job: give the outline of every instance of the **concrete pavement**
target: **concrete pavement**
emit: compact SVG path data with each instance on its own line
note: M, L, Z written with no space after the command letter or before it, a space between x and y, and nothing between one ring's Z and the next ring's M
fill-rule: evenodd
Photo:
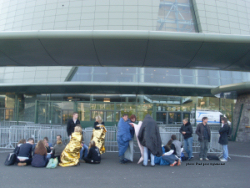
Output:
M119 164L117 153L107 153L102 156L102 163L98 165L93 165L82 163L77 167L65 167L67 168L57 167L56 169L36 168L29 166L25 167L11 166L4 166L4 161L8 153L3 150L0 153L0 188L13 188L54 187L66 188L75 187L120 187L182 187L187 188L216 187L221 188L225 187L230 188L248 188L250 181L249 175L250 169L250 158L242 156L250 156L250 143L229 143L229 152L238 157L231 157L233 158L223 165L218 161L200 162L196 153L195 158L192 162L183 162L181 166L172 167L166 166L145 167L135 164L139 158L139 154L134 156L135 162L123 165ZM187 163L193 164L188 166Z

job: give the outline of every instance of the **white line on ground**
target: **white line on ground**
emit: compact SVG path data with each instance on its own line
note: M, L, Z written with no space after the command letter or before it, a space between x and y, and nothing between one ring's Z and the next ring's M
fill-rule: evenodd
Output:
M233 154L229 154L229 156L237 157L250 158L250 156L248 155L241 155Z

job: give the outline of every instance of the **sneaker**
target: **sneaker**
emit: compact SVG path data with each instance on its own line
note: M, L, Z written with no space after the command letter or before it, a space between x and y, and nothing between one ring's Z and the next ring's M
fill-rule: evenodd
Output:
M179 158L177 165L178 166L182 165L181 164L181 160Z
M155 167L155 165L151 165L151 167Z
M81 159L78 161L81 163L85 163L85 160Z
M227 162L227 160L223 158L221 158L220 161L223 162Z
M143 167L146 167L147 165L142 164Z
M26 163L18 163L18 166L26 166L28 164Z
M194 158L192 157L187 160L190 161Z
M204 160L202 159L204 158L200 158L200 161Z
M170 164L171 167L175 166L177 162L176 160L173 164Z
M209 159L207 158L204 159L207 161L209 161Z

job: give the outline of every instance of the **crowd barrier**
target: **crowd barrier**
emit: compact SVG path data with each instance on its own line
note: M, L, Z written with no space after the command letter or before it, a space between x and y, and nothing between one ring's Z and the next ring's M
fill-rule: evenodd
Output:
M56 126L54 127L50 125L49 126L39 125L40 124L34 125L19 126L21 125L15 126L11 126L8 128L0 128L0 148L15 148L20 139L34 138L36 144L40 139L41 141L44 137L48 137L50 143L54 144L56 141L56 136L61 135L64 143L68 143L68 138L65 126ZM105 144L106 152L118 152L117 135L117 127L115 126L110 127L106 127L107 130L105 140ZM183 142L183 137L179 131L179 127L172 127L168 128L160 127L160 133L162 141L164 145L168 142L173 134L177 136L177 139ZM211 131L211 140L209 148L208 153L221 153L222 151L221 145L218 143L219 137L218 131ZM85 144L88 144L90 142L93 130L91 127L83 129L83 135ZM199 153L200 145L198 141L198 137L195 133L195 129L194 127L193 142L193 153ZM139 152L138 144L135 138L134 140L134 149L135 153Z

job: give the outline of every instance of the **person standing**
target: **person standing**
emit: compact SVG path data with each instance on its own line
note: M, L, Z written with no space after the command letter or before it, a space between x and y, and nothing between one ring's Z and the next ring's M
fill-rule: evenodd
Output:
M100 130L101 128L100 127L101 125L105 125L100 115L98 115L98 117L97 115L95 119L97 120L94 122L94 129L96 130Z
M131 134L130 132L133 127L133 125L130 125L128 122L128 115L126 114L124 114L122 118L119 120L118 125L117 140L118 144L119 156L121 165L122 164L126 163L127 161L124 157L124 155L129 145L129 141L132 140Z
M228 126L227 119L224 117L221 118L222 125L219 131L220 136L219 139L219 143L222 145L223 149L223 158L220 159L220 161L225 162L227 162L228 156L228 136L230 129L229 124Z
M136 120L136 117L133 113L128 120L129 121L127 121L130 126L130 130L131 138L133 138L129 141L129 145L124 155L125 161L129 160L129 161L133 162L133 160L134 154L133 156L134 148L134 137L135 133L134 124Z
M210 142L211 134L210 128L208 124L207 125L208 119L207 117L203 117L202 119L202 123L198 124L197 126L196 133L198 136L198 140L200 143L200 155L199 155L201 162L203 159L208 161L209 159L207 158L208 144Z
M193 136L192 138L193 130L192 126L186 117L184 120L183 118L183 124L180 129L179 132L183 135L184 139L184 146L185 152L186 152L188 156L188 160L191 160L193 157L192 151L193 141Z
M76 126L76 125L80 124L80 121L78 119L78 113L74 112L73 115L72 119L69 119L67 125L67 133L69 138L71 139L71 134L73 133Z
M100 153L103 154L105 153L105 138L107 130L106 129L104 125L104 123L101 117L101 116L97 115L99 116L96 116L96 122L94 123L94 127L91 139L91 141L94 141L95 142L95 146L99 148ZM88 152L86 149L85 153L86 155L84 157L85 159ZM86 147L86 145L82 145L85 147Z
M162 154L162 144L160 135L159 128L155 120L148 114L149 115L146 115L144 119L138 135L138 139L139 139L141 145L144 146L143 161L143 166L147 166L148 162L148 156L149 150L151 153L151 165L152 167L155 166L154 158L155 156L160 157Z

